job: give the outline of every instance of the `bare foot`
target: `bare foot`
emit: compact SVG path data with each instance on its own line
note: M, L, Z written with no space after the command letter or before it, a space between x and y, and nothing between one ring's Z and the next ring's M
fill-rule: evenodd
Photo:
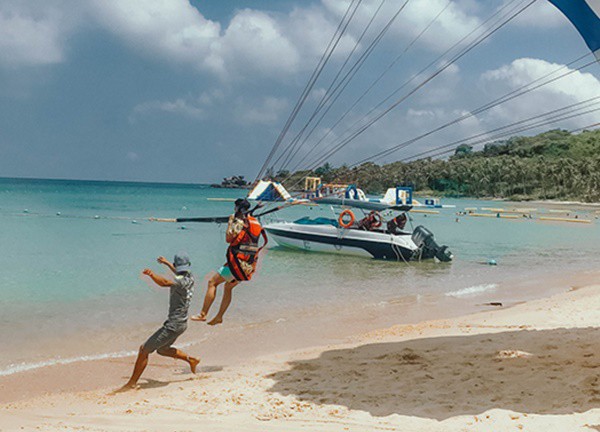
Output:
M212 326L220 324L223 322L223 319L219 317L215 317L214 319L207 323L207 324Z
M120 393L126 392L127 391L139 389L139 386L135 383L127 383L122 387L116 390L109 394L114 395Z
M202 312L200 314L191 316L190 319L194 321L206 321L207 317L206 318L206 313Z
M194 374L196 374L196 369L199 363L200 363L200 359L192 357L189 357L188 362L190 366L191 372Z

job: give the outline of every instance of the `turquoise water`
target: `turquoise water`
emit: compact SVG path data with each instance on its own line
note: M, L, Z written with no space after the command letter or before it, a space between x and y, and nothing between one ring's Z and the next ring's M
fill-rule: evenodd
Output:
M199 281L193 307L197 312L204 292L204 276L224 263L224 226L213 224L181 224L150 222L148 217L223 216L231 213L232 203L206 200L210 198L237 198L245 191L212 189L207 186L125 183L0 179L0 320L3 330L0 334L0 344L16 348L0 353L0 368L30 360L31 349L43 342L50 346L47 354L38 353L35 360L41 361L56 354L53 350L75 344L79 335L104 335L86 354L117 351L137 346L128 335L129 329L150 329L161 323L165 316L167 298L161 290L150 286L139 274L144 267L161 270L155 260L160 254L171 258L177 251L188 251ZM276 247L268 251L254 280L238 288L228 318L232 325L274 320L281 316L300 315L326 308L351 308L366 304L376 304L418 294L434 296L443 302L447 294L485 291L487 287L497 288L509 280L528 281L554 274L594 269L600 261L598 254L599 227L596 223L588 225L545 223L528 220L505 220L464 217L455 223L455 211L468 207L499 207L502 203L471 200L445 200L444 204L455 204L457 209L445 209L438 215L413 214L413 225L423 224L434 233L439 243L449 245L456 259L450 264L427 262L408 265L355 258L287 251ZM330 217L332 209L298 207L280 212L276 217L291 220L307 215ZM490 259L496 259L498 267L483 265ZM105 336L118 334L119 338Z

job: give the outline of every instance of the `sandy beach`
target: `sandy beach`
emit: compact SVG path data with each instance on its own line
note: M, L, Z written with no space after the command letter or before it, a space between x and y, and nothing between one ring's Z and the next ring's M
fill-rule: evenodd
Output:
M316 347L260 357L232 367L205 367L195 377L174 361L153 358L138 390L116 395L110 394L130 372L131 358L77 365L79 372L71 375L66 365L58 378L67 382L118 368L113 387L93 391L52 393L50 382L47 395L3 404L0 408L0 430L171 431L195 430L230 431L298 430L351 431L596 431L600 430L600 286L588 286L510 307L446 320L428 321L412 325L400 325L355 336L343 344ZM11 385L22 385L36 376L34 371L16 379Z

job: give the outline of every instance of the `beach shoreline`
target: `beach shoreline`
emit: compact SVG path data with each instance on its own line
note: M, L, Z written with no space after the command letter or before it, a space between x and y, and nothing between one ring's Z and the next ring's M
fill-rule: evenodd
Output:
M600 355L592 348L600 345L600 286L590 284L571 288L547 298L533 300L510 307L451 318L396 325L356 335L338 343L266 354L231 366L206 365L198 376L192 376L182 365L155 358L139 390L113 396L108 395L115 386L81 392L50 393L0 405L0 430L32 430L39 426L44 430L194 430L199 423L211 430L298 430L301 426L327 430L422 430L427 431L482 430L532 430L589 431L600 425ZM130 372L131 358L88 363L90 377L119 369L115 384ZM67 373L60 378L69 381Z
M590 285L600 278L600 272L589 270L572 273L549 272L542 277L539 273L524 281L520 276L509 278L498 284L467 285L463 288L437 295L425 294L404 294L386 299L374 297L366 303L330 304L314 310L300 309L292 313L288 310L275 310L257 320L246 320L234 310L225 325L211 328L201 323L190 322L187 331L175 344L192 355L203 357L202 365L210 368L234 367L258 357L317 346L342 343L359 335L396 325L414 325L425 321L454 318L500 307L505 308L534 299L538 299L576 287ZM120 328L118 333L113 329L96 333L70 334L66 340L48 339L35 350L33 345L29 350L39 356L30 361L14 364L0 370L0 404L29 399L50 393L90 391L118 385L126 378L139 346L160 324L160 316L155 323ZM149 374L154 367L168 371L172 362L154 354L151 358ZM101 346L108 350L95 351L93 346Z

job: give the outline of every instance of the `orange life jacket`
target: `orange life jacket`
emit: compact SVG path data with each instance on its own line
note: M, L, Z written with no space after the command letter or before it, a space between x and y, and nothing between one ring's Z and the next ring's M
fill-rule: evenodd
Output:
M227 264L234 278L239 281L245 281L250 280L255 270L259 252L264 248L268 241L266 233L256 218L247 215L248 226L243 229L230 244L227 251ZM248 274L243 270L240 264L241 261L246 262L252 266L252 271ZM258 246L261 235L264 240L264 244L260 247Z

